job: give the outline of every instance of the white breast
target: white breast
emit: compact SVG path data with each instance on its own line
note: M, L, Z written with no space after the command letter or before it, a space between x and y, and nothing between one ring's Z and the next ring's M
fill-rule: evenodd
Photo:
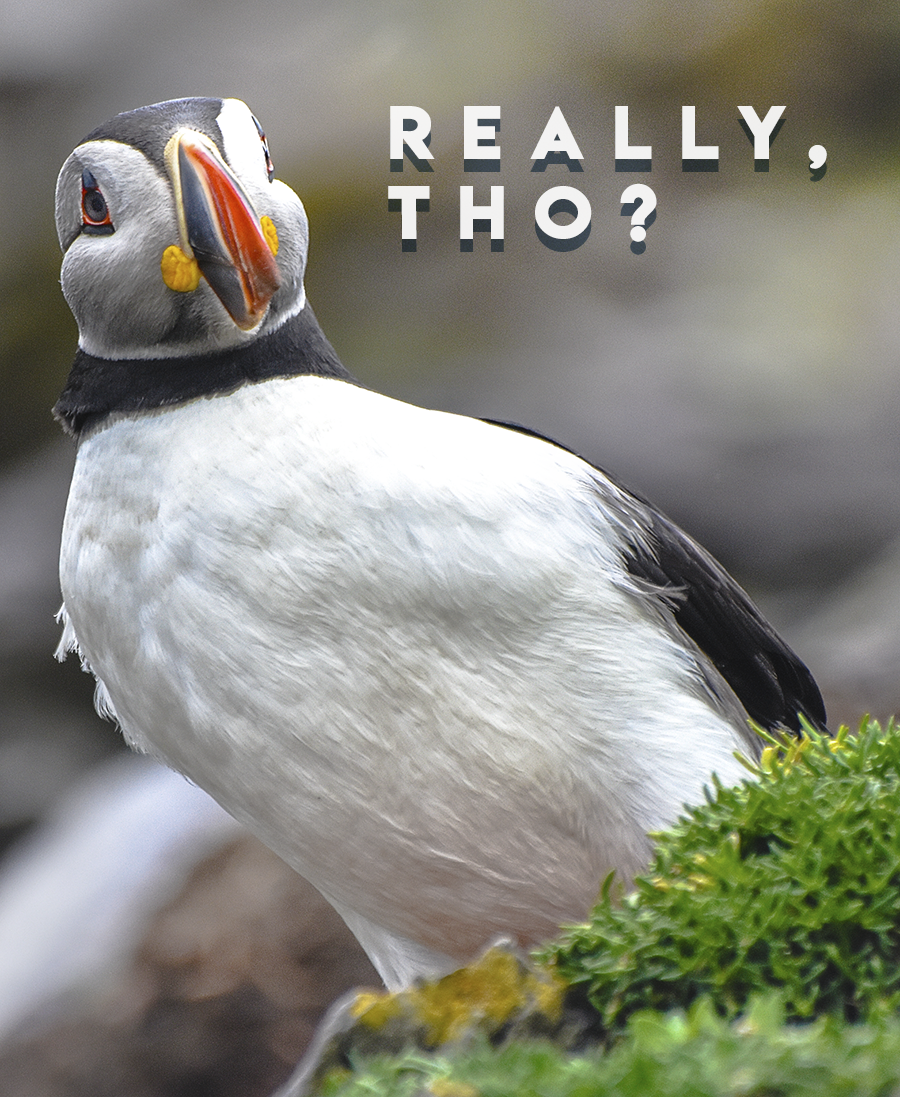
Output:
M646 858L646 831L671 821L716 770L725 782L739 779L739 733L705 698L690 659L634 593L609 578L621 573L615 528L605 520L587 466L561 448L475 421L411 407L334 379L307 377L268 382L182 407L113 422L85 440L79 451L63 536L60 580L79 647L106 689L126 735L201 785L344 910L441 952L464 958L498 931L532 942L585 913L609 869L632 874Z

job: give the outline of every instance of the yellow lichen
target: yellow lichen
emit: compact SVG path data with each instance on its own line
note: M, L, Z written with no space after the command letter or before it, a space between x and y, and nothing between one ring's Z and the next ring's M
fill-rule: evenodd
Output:
M349 1009L350 1014L360 1024L373 1032L383 1032L395 1020L412 1030L420 1032L428 1046L435 1047L458 1040L475 1030L493 1032L513 1019L538 1013L551 1023L559 1021L566 986L553 972L531 969L515 954L500 947L488 950L478 961L434 981L421 983L406 990L390 993L363 991L357 994Z
M367 1027L376 1030L380 1029L389 1021L401 1015L403 1010L398 994L369 991L362 991L357 994L349 1010L351 1015Z
M532 1004L553 1021L558 1017L562 1002L562 985L549 975L543 980L525 968L515 955L498 948L487 951L476 963L450 974L437 982L420 987L415 994L414 1006L418 1021L427 1028L429 1042L437 1045L457 1039L471 1026L483 1020L497 1027Z
M178 245L170 245L164 250L161 260L161 270L164 283L171 289L178 292L190 292L196 289L199 283L200 275L200 270L195 257L186 255Z
M554 976L549 976L545 979L540 979L530 975L532 992L541 1011L548 1019L554 1022L558 1021L561 1016L565 991L565 985L562 980Z
M270 217L263 215L260 220L260 223L264 236L273 256L277 255L279 246L278 235L276 228Z

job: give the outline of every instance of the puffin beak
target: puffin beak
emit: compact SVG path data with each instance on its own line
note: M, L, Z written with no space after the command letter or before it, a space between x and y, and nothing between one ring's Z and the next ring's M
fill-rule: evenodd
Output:
M183 252L189 257L193 256L201 272L237 326L249 331L259 323L281 281L279 269L253 206L242 186L210 140L203 135L189 130L180 130L170 140L165 151L166 164L172 179Z

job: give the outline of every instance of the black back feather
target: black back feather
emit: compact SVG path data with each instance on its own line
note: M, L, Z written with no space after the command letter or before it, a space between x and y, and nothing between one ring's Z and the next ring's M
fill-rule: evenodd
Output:
M821 694L809 670L773 629L741 587L712 556L646 500L600 470L603 476L629 495L636 506L642 528L622 560L630 574L645 581L667 598L679 627L713 663L752 719L769 731L781 726L799 732L801 712L814 726L825 729L826 714ZM502 421L486 420L492 424L535 436L554 445L560 444L530 429Z

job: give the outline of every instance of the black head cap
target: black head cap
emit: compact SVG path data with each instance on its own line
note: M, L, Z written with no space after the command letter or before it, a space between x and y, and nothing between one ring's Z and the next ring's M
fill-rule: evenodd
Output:
M118 114L88 134L81 143L98 140L114 140L137 148L161 171L165 171L164 150L173 133L181 127L188 127L203 133L213 141L224 157L225 153L217 120L223 105L223 99L206 97L169 100Z

